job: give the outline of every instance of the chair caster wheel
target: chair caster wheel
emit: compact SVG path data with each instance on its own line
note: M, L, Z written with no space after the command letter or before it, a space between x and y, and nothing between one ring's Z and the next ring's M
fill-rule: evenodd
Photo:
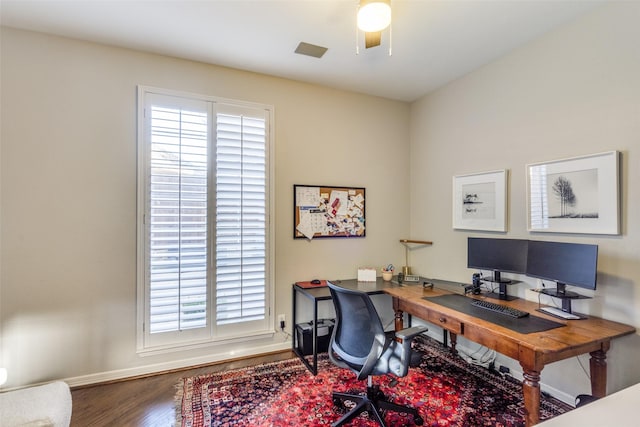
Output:
M423 425L424 421L422 417L418 416L414 417L414 423L419 426Z
M333 405L337 408L341 410L343 410L345 407L344 403L342 400L338 399L333 399Z

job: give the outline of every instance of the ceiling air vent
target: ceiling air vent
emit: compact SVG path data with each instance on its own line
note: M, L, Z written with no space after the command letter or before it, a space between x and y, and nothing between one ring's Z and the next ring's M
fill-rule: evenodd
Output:
M328 49L328 48L307 43L301 41L295 50L295 53L309 56L317 58L321 58L325 53Z

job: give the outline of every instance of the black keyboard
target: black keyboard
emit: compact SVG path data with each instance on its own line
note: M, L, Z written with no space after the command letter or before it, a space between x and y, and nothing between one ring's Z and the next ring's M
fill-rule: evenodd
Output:
M474 299L471 303L471 305L494 312L507 316L515 318L520 318L529 316L528 312L523 311L507 306L483 300L476 300Z

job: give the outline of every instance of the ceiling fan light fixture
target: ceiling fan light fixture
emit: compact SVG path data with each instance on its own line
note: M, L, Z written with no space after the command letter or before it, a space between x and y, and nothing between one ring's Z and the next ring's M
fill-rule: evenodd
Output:
M357 16L357 25L359 29L365 32L375 32L382 31L390 25L391 21L391 9L390 0L360 0Z

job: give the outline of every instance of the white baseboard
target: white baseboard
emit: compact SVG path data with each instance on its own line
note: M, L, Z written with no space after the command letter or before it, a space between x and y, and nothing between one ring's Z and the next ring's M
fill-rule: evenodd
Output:
M195 366L204 365L244 357L256 356L271 352L282 351L291 349L291 341L283 342L241 350L235 350L231 352L221 352L200 357L176 360L162 363L145 365L133 368L109 371L63 379L70 387L74 387L83 386L124 379L178 369L183 369Z

